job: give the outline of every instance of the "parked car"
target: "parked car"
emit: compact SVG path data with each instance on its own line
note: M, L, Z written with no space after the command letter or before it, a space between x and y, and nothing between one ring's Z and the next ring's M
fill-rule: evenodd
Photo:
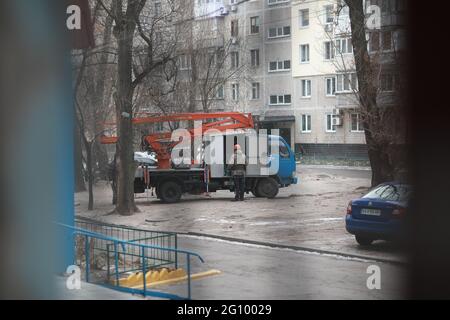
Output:
M376 240L392 240L401 239L405 226L404 220L408 210L408 203L410 199L412 191L412 187L407 184L396 182L382 184L373 189L367 194L361 198L351 201L348 206L346 220L346 230L351 234L355 235L356 241L363 246L369 246Z

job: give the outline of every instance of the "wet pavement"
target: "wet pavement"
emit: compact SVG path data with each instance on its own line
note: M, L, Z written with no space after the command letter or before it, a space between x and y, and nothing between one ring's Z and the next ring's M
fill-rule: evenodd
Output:
M195 251L205 259L205 265L194 259L192 266L194 273L213 269L221 270L221 274L192 282L192 299L254 299L258 300L267 299L342 299L346 300L367 299L403 299L403 285L407 275L404 266L376 262L359 259L351 259L338 256L317 254L285 249L280 249L205 238L180 236L180 247ZM367 268L373 265L379 266L381 273L381 290L369 290L367 286ZM176 286L160 287L159 290L183 295L187 293L185 283Z
M95 211L87 212L87 193L77 194L75 198L77 205L76 210L78 215L101 221L151 230L170 231L185 233L191 232L232 238L308 248L352 255L358 255L392 261L406 261L405 257L396 245L382 241L376 242L369 248L363 248L357 245L353 236L345 231L345 213L349 201L359 197L367 191L370 185L371 171L366 168L353 168L322 166L306 166L298 165L299 184L281 190L279 196L272 200L255 198L249 194L245 202L231 202L233 194L223 191L204 196L185 196L180 203L168 205L160 203L150 192L137 196L136 202L141 212L131 217L125 217L107 214L115 208L111 205L111 191L109 186L100 183L95 189Z

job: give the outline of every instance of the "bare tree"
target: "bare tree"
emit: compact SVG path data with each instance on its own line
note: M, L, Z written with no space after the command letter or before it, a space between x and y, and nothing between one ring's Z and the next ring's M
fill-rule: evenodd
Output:
M400 67L403 59L401 53L397 51L397 43L392 39L392 49L388 56L381 49L375 52L369 52L368 40L371 36L371 32L367 27L367 17L363 0L347 0L337 7L337 16L335 28L339 29L339 17L344 8L349 11L350 24L347 30L340 29L336 35L335 29L329 35L333 50L336 54L334 61L336 68L342 75L349 88L353 91L354 104L359 106L357 111L360 115L364 130L372 172L372 185L377 185L382 182L394 180L401 177L406 165L406 158L405 149L407 124L405 120L407 112L406 107L401 98L406 89L404 85L404 70ZM353 54L350 60L340 51L342 45L336 45L336 36L341 37L350 36L353 49ZM395 81L395 85L390 82L389 87L395 87L389 98L385 93L386 82ZM349 75L353 72L357 74L357 82ZM346 99L353 99L348 94ZM378 38L379 34L372 33ZM386 75L392 78L386 79Z
M188 78L183 80L189 85L184 89L188 96L189 106L189 112L195 112L199 106L203 112L209 112L214 103L224 98L226 84L232 80L238 82L245 78L245 72L247 64L245 46L240 40L237 23L229 29L223 23L223 19L209 18L204 19L193 19L185 29L184 42L181 48L178 67L180 72L186 74ZM179 81L183 81L182 75Z
M112 9L108 9L103 2L99 0L103 7L114 20L114 35L117 41L117 50L118 58L117 73L118 83L115 95L116 117L118 128L117 158L118 174L118 188L116 212L123 215L131 215L138 210L134 201L134 173L135 169L134 158L134 135L132 123L133 111L133 105L136 89L148 77L161 71L164 66L173 60L174 52L173 46L176 41L170 41L174 38L163 37L158 33L175 19L178 11L178 0L169 0L164 2L148 2L144 0L112 0ZM164 45L157 44L158 39L164 39Z
M112 20L105 13L102 9L98 1L92 1L93 11L93 19L92 23L96 31L96 35L98 46L92 49L88 49L73 53L73 63L77 72L74 91L75 95L76 131L78 134L78 139L77 143L82 143L79 147L80 158L86 167L81 169L86 177L88 182L89 200L88 210L93 210L94 200L93 187L96 177L105 179L107 175L106 171L108 163L108 157L104 146L101 145L98 138L104 133L104 123L111 115L110 101L109 97L115 83L111 69L114 69L114 63L115 55L111 51ZM83 148L84 152L80 152Z

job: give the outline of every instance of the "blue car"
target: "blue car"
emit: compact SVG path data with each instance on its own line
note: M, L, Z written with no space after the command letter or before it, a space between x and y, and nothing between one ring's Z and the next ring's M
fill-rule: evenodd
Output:
M409 200L411 196L412 189L410 185L396 182L382 184L372 190L366 195L359 199L351 201L348 206L346 220L346 228L349 233L355 235L356 241L363 246L369 246L376 240L393 240L400 239L404 231L404 220L407 212Z

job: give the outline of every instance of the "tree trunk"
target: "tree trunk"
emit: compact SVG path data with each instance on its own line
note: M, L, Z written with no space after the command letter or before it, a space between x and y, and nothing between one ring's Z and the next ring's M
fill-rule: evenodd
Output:
M118 89L116 99L116 114L118 126L117 160L118 178L118 190L116 211L122 215L131 215L137 211L134 199L134 159L132 118L133 114L132 105L132 100L134 89L132 85L132 66L133 42L136 24L133 18L135 13L129 16L127 11L127 15L118 21L115 30L118 43Z
M368 151L369 159L371 164L372 172L372 180L371 184L374 187L384 182L393 181L394 179L394 169L391 164L388 146L374 142L369 131L366 131L366 139L369 150Z
M94 133L100 133L104 131L104 123L103 114L110 101L109 96L105 96L106 88L106 81L108 78L108 60L110 54L107 49L100 54L98 73L95 75L96 79L94 105L93 111L94 125ZM96 161L97 166L96 167L100 173L101 178L106 180L108 176L108 167L109 161L105 146L103 145L98 140L94 142L93 151L93 155ZM103 45L108 46L111 42L112 34L113 18L107 14L103 36Z
M75 147L74 154L75 158L74 162L75 178L75 192L77 193L86 191L86 187L84 178L83 169L82 152L81 137L78 125L75 125L74 130L74 140L75 138L74 145L74 149Z
M366 36L366 24L363 0L344 0L349 8L351 26L356 70L358 79L359 89L358 96L363 115L363 121L370 162L372 170L372 187L384 182L392 180L394 173L394 169L390 162L389 155L389 145L386 145L385 141L377 141L374 137L373 132L384 127L379 123L377 100L377 88L374 83L375 77L374 69L368 52Z
M94 209L94 196L93 192L94 178L93 165L92 148L93 142L88 142L90 141L85 140L85 146L87 167L88 183L88 191L89 195L88 206L88 210L91 211Z

